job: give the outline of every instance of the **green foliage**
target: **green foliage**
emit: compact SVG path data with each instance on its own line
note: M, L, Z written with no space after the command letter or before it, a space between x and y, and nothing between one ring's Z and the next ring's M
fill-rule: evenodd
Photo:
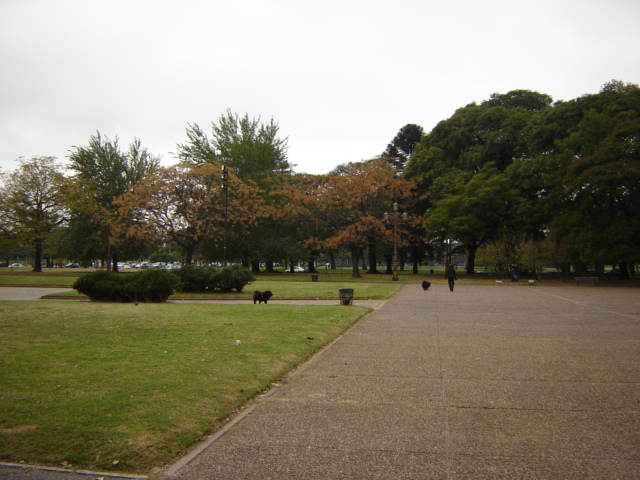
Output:
M148 270L132 274L123 275L112 271L102 270L90 273L81 277L74 283L73 288L79 292L87 296L93 301L124 303L134 302L155 303L164 303L177 287L179 283L177 276L170 271L162 270Z
M42 272L42 259L44 244L51 236L52 232L66 221L67 213L65 204L66 180L63 175L63 166L53 157L37 157L29 160L20 159L20 167L10 174L0 173L0 214L2 221L0 228L0 234L6 239L19 241L24 245L34 246L34 271Z
M176 272L180 280L180 285L179 290L183 292L207 292L213 276L216 270L211 267L199 267L191 265L186 265Z
M150 269L128 276L125 293L129 296L131 301L149 303L164 303L179 285L179 280L173 272L161 269Z
M79 292L87 296L93 301L124 302L124 297L121 291L124 281L123 277L117 273L105 270L101 270L81 277L73 284L73 288Z
M195 292L199 293L216 292L226 293L235 290L241 293L246 285L256 280L250 271L240 266L232 265L232 266L219 269L212 267L207 267L185 266L177 272L180 279L180 290L184 292Z
M247 114L242 117L228 109L226 113L220 116L218 123L212 122L212 139L208 137L197 124L190 124L187 129L188 143L178 145L178 158L186 162L197 165L222 161L228 166L235 169L239 177L245 180L251 179L260 180L271 175L276 171L288 170L291 166L287 160L287 139L278 138L279 125L272 119L267 123L261 123L260 118L251 120Z
M229 267L221 269L214 278L215 283L214 286L214 290L224 292L228 292L235 289L238 292L242 292L245 286L255 281L254 275L248 270L238 265L233 265Z
M402 127L381 156L394 166L398 171L402 171L411 157L414 151L416 146L420 141L424 133L423 128L415 124L408 124Z

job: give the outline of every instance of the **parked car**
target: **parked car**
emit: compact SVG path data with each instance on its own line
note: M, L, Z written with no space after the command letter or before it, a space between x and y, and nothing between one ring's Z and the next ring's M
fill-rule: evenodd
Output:
M11 264L11 267L14 268L19 268L23 267L23 265L19 263L15 263Z
M614 268L608 272L604 273L605 277L619 277L621 273L619 268Z
M79 264L74 262L75 263L69 263L64 265L63 267L66 268L80 268L80 266Z

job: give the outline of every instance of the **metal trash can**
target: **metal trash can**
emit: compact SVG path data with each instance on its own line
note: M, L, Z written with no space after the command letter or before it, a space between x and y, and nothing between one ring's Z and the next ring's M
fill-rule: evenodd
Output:
M352 305L353 301L354 291L354 289L339 289L340 299L341 306L342 305Z
M312 274L311 276L312 282L318 282L318 275L316 274Z
M511 276L511 282L515 282L519 281L520 275L520 269L518 265L512 265L510 266Z

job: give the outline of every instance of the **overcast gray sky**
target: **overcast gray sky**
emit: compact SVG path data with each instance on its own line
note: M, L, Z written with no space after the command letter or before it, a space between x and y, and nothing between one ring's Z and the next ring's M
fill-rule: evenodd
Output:
M73 146L85 146L96 131L113 139L117 136L124 150L135 137L166 164L176 163L171 153L185 140L187 123L198 123L206 132L227 108L239 114L276 120L289 143L289 158L299 172L326 173L339 164L368 159L380 154L402 126L414 122L428 131L460 107L515 89L528 89L551 95L556 100L569 100L588 93L597 93L603 84L613 79L640 84L640 0L314 0L0 0L0 166L6 171L17 167L16 158L50 155L64 160Z

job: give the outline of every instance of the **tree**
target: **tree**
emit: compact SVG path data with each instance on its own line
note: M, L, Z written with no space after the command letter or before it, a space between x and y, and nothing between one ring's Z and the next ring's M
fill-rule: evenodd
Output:
M76 171L76 182L73 223L84 223L89 231L93 231L93 239L103 251L108 263L114 258L114 269L117 269L117 251L111 249L117 239L111 234L111 228L114 221L116 209L114 205L116 199L124 194L131 185L141 181L146 174L159 166L160 158L151 154L141 146L140 140L136 139L132 142L126 152L121 152L117 138L112 141L98 133L92 136L87 147L75 147L69 157L71 170Z
M195 248L208 239L216 239L221 243L225 219L225 196L220 183L221 167L208 164L197 167L186 164L180 164L167 168L157 169L151 172L140 182L132 186L128 192L117 202L121 219L119 223L119 232L129 238L135 238L149 242L164 242L173 241L182 248L185 254L185 264L192 264ZM227 228L231 239L239 240L245 234L255 221L260 203L259 190L254 187L249 187L231 172L229 176L228 211L233 213L228 216Z
M473 274L475 267L475 253L482 244L502 237L513 241L514 232L509 228L513 220L513 211L521 201L518 191L511 186L506 175L498 171L494 165L488 164L477 174L472 177L468 182L452 187L451 193L447 195L425 214L426 221L427 237L441 243L448 239L454 239L463 243L468 254L467 263L467 274Z
M221 115L217 123L212 122L212 139L208 137L197 124L189 124L187 131L188 143L177 145L177 157L182 161L195 165L223 163L229 167L234 168L238 176L244 180L259 180L274 173L289 170L292 166L287 159L288 139L278 138L279 126L273 119L266 123L261 123L260 118L250 119L248 115L241 117L227 109L226 114Z
M385 159L395 167L401 173L410 160L416 146L420 141L424 134L424 130L421 126L414 124L408 124L402 127L383 153L381 158Z
M279 125L272 119L268 122L261 122L260 118L251 119L246 114L242 117L228 110L215 122L211 122L212 132L211 138L196 124L190 124L187 129L188 142L177 145L177 157L184 162L194 165L215 164L223 164L234 172L242 181L254 181L262 192L262 204L267 205L273 204L272 191L279 188L283 173L290 172L292 166L287 159L288 140L279 137ZM263 217L253 224L252 229L241 239L234 243L237 258L247 265L251 263L254 272L259 271L259 259L265 260L269 265L281 252L283 244L280 232L287 229L287 224L276 224L272 219Z
M283 194L289 196L288 209L282 213L300 222L305 222L309 227L309 236L304 243L311 249L335 250L341 248L347 248L351 254L353 277L360 277L358 262L361 251L382 240L392 241L391 228L384 222L383 213L391 208L395 200L403 211L410 208L416 201L415 193L412 189L414 183L397 177L397 171L385 161L379 161L352 163L339 170L343 173L337 175L315 176L305 176L295 189Z
M581 247L580 260L586 263L621 263L622 278L629 278L627 264L636 262L640 257L640 150L638 146L640 142L640 118L618 124L607 138L600 142L591 155L574 158L569 166L565 177L566 193L563 204L563 208L554 225L558 231L564 232L565 241L571 238L571 243Z
M536 125L536 139L543 139L545 147L540 155L550 165L545 169L551 172L552 188L546 196L547 208L553 212L549 227L569 261L581 269L595 263L597 272L602 272L604 263L620 264L623 279L628 275L627 264L636 262L640 256L640 227L637 213L640 199L638 193L640 158L637 147L640 130L640 87L615 81L605 85L599 94L589 95L555 106L544 118L544 126Z
M527 125L541 112L551 106L552 98L546 95L526 90L515 90L505 94L495 94L488 100L479 105L473 103L457 110L451 118L439 122L429 134L423 136L416 148L405 171L408 178L423 178L427 180L425 185L427 189L435 179L449 169L455 169L477 173L487 163L494 163L500 172L516 159L530 156L528 139L525 134Z
M60 226L66 221L65 193L67 189L67 183L63 174L63 166L53 157L36 157L29 160L19 159L20 167L10 174L2 174L3 187L0 191L0 211L3 219L2 226L4 235L13 236L23 242L33 246L35 250L33 272L42 272L42 255L45 242L55 228Z

